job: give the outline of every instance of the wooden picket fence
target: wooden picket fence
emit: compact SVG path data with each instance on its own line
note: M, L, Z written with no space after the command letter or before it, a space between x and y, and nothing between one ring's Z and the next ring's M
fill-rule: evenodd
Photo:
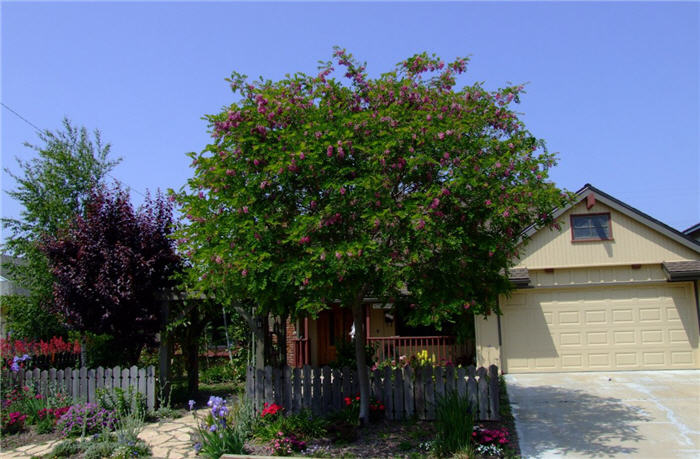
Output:
M499 420L499 390L498 368L493 364L489 369L470 367L421 367L414 370L410 367L369 371L370 393L373 398L382 402L385 407L385 418L392 420L401 420L415 417L422 420L434 420L436 402L447 393L455 392L469 400L476 421ZM345 396L353 398L359 393L357 371L349 368L333 369L329 367L273 368L268 366L257 370L253 367L247 368L246 394L257 412L261 412L264 403L275 403L285 408L285 413L297 413L303 409L308 409L318 415L343 409Z
M88 402L93 403L97 401L97 389L105 389L120 388L125 391L131 391L140 393L144 395L147 408L151 410L155 409L156 400L155 396L156 380L154 367L140 368L133 366L129 368L122 368L118 366L113 368L106 368L88 369L84 367L79 369L70 368L42 370L38 369L15 372L3 370L2 381L7 381L12 385L33 387L35 392L46 396L52 391L60 392L72 398L74 402Z

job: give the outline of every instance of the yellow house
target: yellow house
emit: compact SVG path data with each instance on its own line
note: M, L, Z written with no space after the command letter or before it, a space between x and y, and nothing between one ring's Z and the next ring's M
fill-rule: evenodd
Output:
M557 211L555 215L562 226L561 232L542 229L530 233L531 238L514 269L521 281L509 297L500 297L501 317L477 318L475 325L477 363L484 366L495 364L506 373L670 369L700 369L698 296L700 273L700 243L590 185L585 185L577 194L574 204Z

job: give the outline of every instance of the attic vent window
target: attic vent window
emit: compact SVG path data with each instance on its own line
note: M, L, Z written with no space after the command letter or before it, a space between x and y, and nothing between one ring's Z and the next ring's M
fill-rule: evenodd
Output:
M583 241L591 241L612 240L611 221L609 212L600 214L595 214L571 215L572 241L578 242Z

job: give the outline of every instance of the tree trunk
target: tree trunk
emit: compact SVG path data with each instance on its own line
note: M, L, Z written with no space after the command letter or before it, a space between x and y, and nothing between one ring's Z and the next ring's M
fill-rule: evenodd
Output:
M357 365L357 371L360 393L360 408L359 421L361 426L366 426L369 422L369 381L366 358L365 346L366 336L365 323L362 305L362 294L359 294L352 306L353 319L355 330L355 349Z

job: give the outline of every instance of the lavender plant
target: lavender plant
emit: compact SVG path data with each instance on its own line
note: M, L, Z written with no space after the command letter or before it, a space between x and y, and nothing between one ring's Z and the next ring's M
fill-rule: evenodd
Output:
M67 412L58 420L57 427L64 437L73 437L101 433L104 429L111 430L114 428L116 421L115 411L107 410L93 403L72 405Z

